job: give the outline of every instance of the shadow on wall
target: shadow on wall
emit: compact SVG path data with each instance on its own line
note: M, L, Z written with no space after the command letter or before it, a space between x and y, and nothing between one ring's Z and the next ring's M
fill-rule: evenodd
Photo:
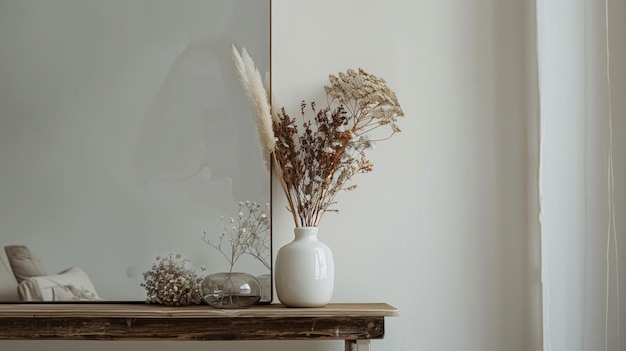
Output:
M223 31L217 39L205 38L191 42L176 59L164 83L146 111L140 127L136 161L136 170L140 181L153 183L163 190L182 192L201 205L230 210L237 201L245 199L263 199L266 191L260 182L264 179L254 179L249 176L268 172L261 160L261 150L252 116L235 73L230 53L232 45L240 46L244 35L239 28L241 20L256 25L255 33L264 33L269 30L263 22L249 17L259 12L243 9L249 3L239 2L231 13ZM253 43L262 48L270 43L256 43L266 35L262 34ZM262 69L269 66L265 58L261 57Z

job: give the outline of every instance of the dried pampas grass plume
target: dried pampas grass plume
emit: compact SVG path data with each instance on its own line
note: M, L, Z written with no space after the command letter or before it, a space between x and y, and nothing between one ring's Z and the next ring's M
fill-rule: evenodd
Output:
M243 46L240 54L233 44L232 49L232 54L239 78L243 87L255 119L257 120L257 124L259 137L263 150L263 156L267 169L270 170L270 156L274 149L275 143L275 139L272 127L272 120L270 106L268 100L267 92L264 86L262 78L252 59Z

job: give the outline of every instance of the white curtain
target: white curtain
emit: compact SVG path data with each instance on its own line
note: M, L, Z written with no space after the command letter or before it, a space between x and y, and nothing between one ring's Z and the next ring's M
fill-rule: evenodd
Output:
M626 17L626 0L536 0L537 48L539 79L539 192L541 251L543 351L577 351L626 350L626 118L626 78L625 51L626 33L622 23Z

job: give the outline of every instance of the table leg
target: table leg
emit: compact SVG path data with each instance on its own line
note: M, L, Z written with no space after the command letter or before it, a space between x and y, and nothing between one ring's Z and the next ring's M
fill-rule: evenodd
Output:
M360 340L345 340L345 351L371 351L371 347L370 340L368 339L363 340L359 339Z

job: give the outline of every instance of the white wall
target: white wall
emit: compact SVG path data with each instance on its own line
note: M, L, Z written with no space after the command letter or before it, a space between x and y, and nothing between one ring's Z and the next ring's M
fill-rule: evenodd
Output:
M394 0L385 1L333 0L305 1L273 0L273 83L280 101L296 113L301 99L320 98L328 74L358 66L385 78L398 95L407 117L399 123L404 131L378 146L370 155L376 169L372 173L355 178L360 188L339 198L341 214L327 214L320 225L320 237L334 250L336 265L335 302L382 301L399 307L401 316L387 320L385 340L373 342L373 350L465 350L470 351L529 350L535 347L528 295L531 274L527 270L527 117L525 79L534 73L525 71L525 1L467 0L414 1ZM132 343L2 342L0 348L15 350L39 349L54 350L105 349L200 350L207 347L200 343ZM274 234L276 248L290 240L292 225L286 211L280 211L283 196L275 186L274 201ZM344 350L341 342L308 342L304 344L264 342L253 347L264 350ZM251 343L214 343L218 349L250 349Z
M404 131L387 142L378 144L371 156L376 168L373 173L356 178L359 189L340 198L341 215L326 215L321 225L321 238L334 248L337 269L335 301L385 301L398 307L402 317L389 320L386 340L373 342L376 350L528 350L530 345L526 315L526 203L526 112L524 102L524 11L521 1L414 1L364 2L356 1L314 2L273 1L273 81L281 104L290 103L293 111L297 111L300 99L319 95L328 73L359 66L384 77L395 90L407 116L400 124ZM275 238L278 243L286 242L290 225L288 217L275 215Z

